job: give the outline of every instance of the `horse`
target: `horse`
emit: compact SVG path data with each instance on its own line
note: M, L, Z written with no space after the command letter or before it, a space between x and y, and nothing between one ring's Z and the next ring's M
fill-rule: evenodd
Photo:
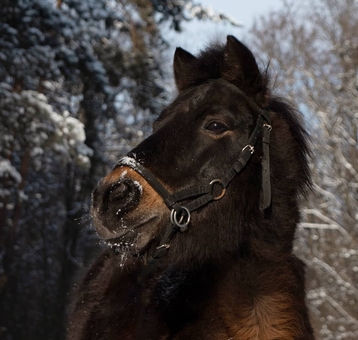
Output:
M116 339L137 340L197 340L201 339L222 340L313 340L314 336L305 299L305 264L293 254L293 242L299 218L299 199L311 186L309 166L309 137L303 125L302 116L287 101L271 94L268 68L261 70L252 52L242 42L228 35L226 43L210 45L195 56L181 48L176 49L173 63L175 81L178 92L176 99L162 111L153 124L153 133L118 162L110 173L101 180L93 192L91 213L98 236L108 245L95 261L79 285L68 321L68 340Z

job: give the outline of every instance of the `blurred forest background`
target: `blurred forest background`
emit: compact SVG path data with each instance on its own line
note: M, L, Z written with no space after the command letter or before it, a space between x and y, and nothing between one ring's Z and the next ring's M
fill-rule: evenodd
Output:
M116 161L150 132L152 120L175 95L168 53L170 42L166 40L166 33L171 30L180 32L182 24L194 18L225 21L234 26L235 21L224 15L217 15L188 0L1 0L0 7L0 339L12 340L25 339L63 339L70 290L80 273L89 265L101 246L91 225L89 210L91 190ZM313 155L311 162L315 186L307 201L302 200L302 221L297 234L296 253L307 262L307 281L308 299L317 339L358 339L358 28L358 2L354 0L305 0L298 2L284 1L282 8L257 19L243 39L260 59L263 67L268 63L277 94L290 98L305 115L312 138Z

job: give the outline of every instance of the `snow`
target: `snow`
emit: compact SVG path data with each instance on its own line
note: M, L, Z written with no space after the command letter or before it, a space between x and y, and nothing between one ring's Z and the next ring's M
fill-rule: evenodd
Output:
M10 190L6 189L4 189L0 188L0 198L4 198L10 195L11 194ZM3 203L1 203L1 207L3 207Z
M66 110L59 112L49 103L47 97L43 94L35 91L29 90L22 91L18 93L13 92L6 84L0 82L0 96L5 94L5 99L2 104L6 112L8 104L11 109L7 115L3 114L4 123L0 128L1 139L5 145L9 145L15 141L13 137L15 130L19 131L15 135L22 135L22 145L19 145L19 149L29 149L33 161L38 169L41 165L41 157L46 156L46 149L50 148L60 153L65 157L75 159L76 163L85 168L90 167L90 159L93 155L93 150L85 144L86 137L84 128L84 124L74 117ZM7 129L6 126L11 126L11 129Z
M240 27L244 26L243 25L242 23L236 20L232 17L228 15L223 13L219 13L217 14L210 6L208 7L204 7L201 5L192 3L190 1L186 3L185 8L186 10L189 14L189 18L191 19L195 18L202 19L207 19L213 22L227 22L233 26Z
M134 169L136 169L136 164L137 164L135 159L134 159L130 157L126 156L124 157L119 161L121 165L126 165Z
M143 191L143 188L141 184L137 181L133 181L134 185L139 189L140 193L141 195Z
M9 160L5 159L1 160L0 158L0 178L10 179L14 180L17 184L21 183L22 178L20 174L16 169L11 163Z
M127 174L127 170L126 170L122 172L120 176L120 179L123 179Z

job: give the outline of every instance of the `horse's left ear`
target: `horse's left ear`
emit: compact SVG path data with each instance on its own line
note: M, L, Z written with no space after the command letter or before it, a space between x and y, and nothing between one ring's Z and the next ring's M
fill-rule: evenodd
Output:
M266 77L262 77L255 59L251 51L242 43L232 36L227 36L227 43L224 50L224 57L221 71L222 77L237 86L248 96L263 100L267 90L267 84Z

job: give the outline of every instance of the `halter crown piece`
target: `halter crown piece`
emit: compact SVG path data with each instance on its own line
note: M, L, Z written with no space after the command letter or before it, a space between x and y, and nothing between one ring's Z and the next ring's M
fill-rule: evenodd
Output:
M151 172L133 158L129 157L125 157L119 160L115 167L126 166L130 167L142 176L162 198L167 207L171 210L169 225L159 245L152 256L155 259L160 259L167 252L170 247L170 242L174 235L179 231L183 232L187 230L192 212L212 201L220 200L225 195L227 187L236 175L239 174L246 165L254 153L256 143L262 130L262 142L263 155L262 160L262 174L263 210L269 208L271 204L270 164L269 154L270 134L272 128L269 112L260 108L256 125L249 138L248 144L241 150L238 159L222 179L213 179L209 184L200 186L191 187L172 194L165 188ZM195 197L195 198L184 206L178 202L189 199ZM216 194L219 187L222 192Z

